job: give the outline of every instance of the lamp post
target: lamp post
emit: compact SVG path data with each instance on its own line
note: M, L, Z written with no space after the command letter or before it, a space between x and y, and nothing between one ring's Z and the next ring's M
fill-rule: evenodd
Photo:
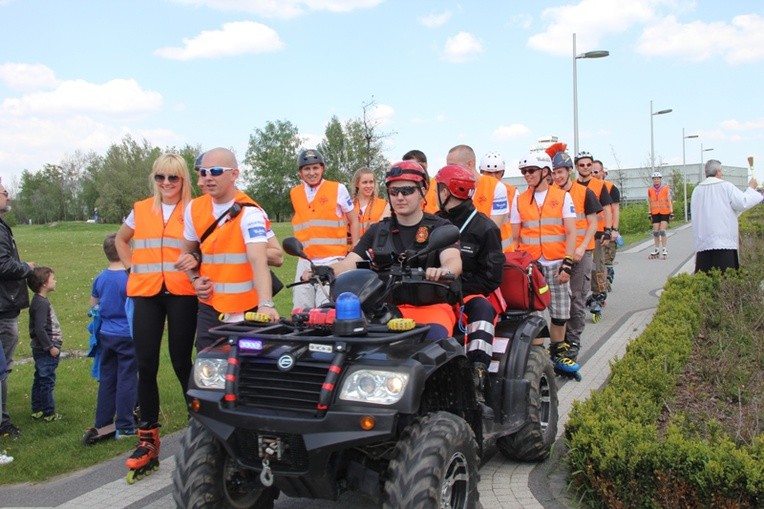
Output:
M576 35L574 32L572 35L573 61L573 101L574 131L573 135L574 141L574 156L578 154L579 149L578 140L578 116L577 93L577 59L586 59L607 57L609 55L609 51L603 50L598 50L577 54L576 49Z
M685 135L685 128L682 129L683 143L683 190L684 212L684 219L686 223L688 218L687 193L687 178L686 165L685 144L685 140L700 137L697 134L693 135Z
M655 172L654 153L654 140L653 117L655 116L669 113L673 111L672 109L666 109L655 112L653 110L653 102L651 99L650 104L650 134L651 148L650 152L651 164L651 174Z
M699 169L700 178L702 181L705 177L704 170L704 165L703 161L704 157L704 152L712 151L715 149L713 148L709 148L705 149L703 148L703 144L701 141L700 160L700 171Z

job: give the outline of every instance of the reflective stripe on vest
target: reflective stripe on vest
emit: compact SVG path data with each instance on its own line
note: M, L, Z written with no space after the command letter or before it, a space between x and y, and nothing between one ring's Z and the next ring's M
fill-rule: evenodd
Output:
M520 229L519 250L528 252L536 260L540 259L542 255L548 260L556 260L564 258L566 248L563 215L563 208L566 192L559 188L553 186L548 188L546 198L540 209L535 201L532 187L518 196L517 205L521 220Z
M502 225L500 229L502 241L502 246L503 252L514 252L515 246L512 230L509 218L507 218L506 222ZM514 200L514 197L516 193L516 188L509 184L504 184L507 189L508 203L510 207Z
M291 189L290 194L291 201L295 212L292 219L295 236L303 245L304 250L310 259L337 256L343 256L347 254L347 222L344 214L339 218L337 214L339 186L338 182L325 180L321 184L312 202L308 203L303 183Z
M154 197L134 203L134 211L135 227L132 244L131 269L127 287L127 295L133 297L149 297L159 294L163 287L173 295L196 295L185 273L175 269L174 264L181 255L183 226L182 220L183 210L182 204L177 205L165 225L162 210L154 211Z

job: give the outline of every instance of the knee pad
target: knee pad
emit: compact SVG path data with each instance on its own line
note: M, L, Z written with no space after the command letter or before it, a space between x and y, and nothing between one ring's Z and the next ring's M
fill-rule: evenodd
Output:
M551 323L554 325L559 326L563 326L566 324L567 320L565 319L563 319L551 318Z
M652 233L654 237L659 237L661 232L657 230L653 230L653 232Z
M665 230L661 230L660 229L659 234L662 237L666 237L667 235L666 231Z

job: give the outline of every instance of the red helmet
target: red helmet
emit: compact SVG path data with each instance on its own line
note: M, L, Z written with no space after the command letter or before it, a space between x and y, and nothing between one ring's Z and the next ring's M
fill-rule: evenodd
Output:
M458 199L465 200L470 199L474 193L476 185L476 178L469 170L459 165L452 164L445 166L439 170L435 177L437 183L444 184L452 195Z
M402 180L418 182L423 187L427 189L429 182L429 178L422 166L415 161L411 160L396 162L387 169L385 176L385 185L388 186L392 182Z

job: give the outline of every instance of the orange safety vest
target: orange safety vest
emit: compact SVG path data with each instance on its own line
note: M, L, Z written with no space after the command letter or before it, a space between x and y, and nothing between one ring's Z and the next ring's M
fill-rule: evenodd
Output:
M347 255L347 234L348 224L344 214L337 216L337 209L339 182L325 180L321 183L318 191L312 202L308 203L306 194L302 183L291 189L290 196L294 211L292 220L295 236L303 245L304 250L310 259L337 256L341 257Z
M485 175L480 175L477 180L476 184L476 188L472 198L473 203L478 211L481 212L490 218L492 213L492 208L496 186L500 183L498 179Z
M362 215L360 208L360 203L357 199L354 204L354 212L359 220L360 234L361 236L368 230L370 226L378 222L383 214L387 204L385 199L377 197L372 200L367 206ZM348 229L348 235L350 235L349 227Z
M515 249L511 226L511 225L508 217L504 224L500 228L503 252L514 252ZM514 197L517 191L516 186L504 183L505 187L507 188L508 204L510 207L514 200Z
M563 210L565 191L556 186L550 186L540 211L535 199L533 189L529 187L526 191L519 195L517 205L521 220L520 229L519 250L527 252L536 260L540 259L542 255L548 260L559 260L564 258L566 254L566 248L565 231L563 219Z
M591 178L588 182L588 186L577 181L575 182L592 190L599 201L602 190L604 186L604 181L595 178ZM598 219L597 228L597 232L604 232L605 226L605 221L604 210L597 213L597 221Z
M671 212L670 194L669 187L665 185L661 185L657 192L654 186L648 187L648 192L650 211L651 214L670 214Z
M571 187L568 191L573 201L576 213L576 246L578 246L582 243L588 227L588 223L585 212L586 192L589 189L576 181L573 181ZM595 248L594 237L592 237L586 247L586 250L591 250Z
M422 208L425 213L435 214L436 215L439 210L439 206L437 194L437 183L435 178L431 178L428 189L426 193Z
M162 289L163 285L173 295L196 295L186 274L173 268L181 253L183 234L183 207L181 202L177 204L165 225L161 209L157 211L152 210L154 197L134 203L135 229L133 239L132 264L127 285L127 295L133 297L149 297L157 295Z
M223 313L236 313L253 309L259 302L254 283L254 274L246 252L246 245L241 230L242 212L214 230L201 244L202 262L199 268L200 276L209 278L214 284L213 292L210 299L202 302L211 306L217 311ZM212 198L208 195L203 195L191 201L191 215L197 237L201 238L214 219ZM235 201L241 203L249 203L259 207L254 201L241 191L237 191ZM265 230L270 229L270 221L266 219Z

